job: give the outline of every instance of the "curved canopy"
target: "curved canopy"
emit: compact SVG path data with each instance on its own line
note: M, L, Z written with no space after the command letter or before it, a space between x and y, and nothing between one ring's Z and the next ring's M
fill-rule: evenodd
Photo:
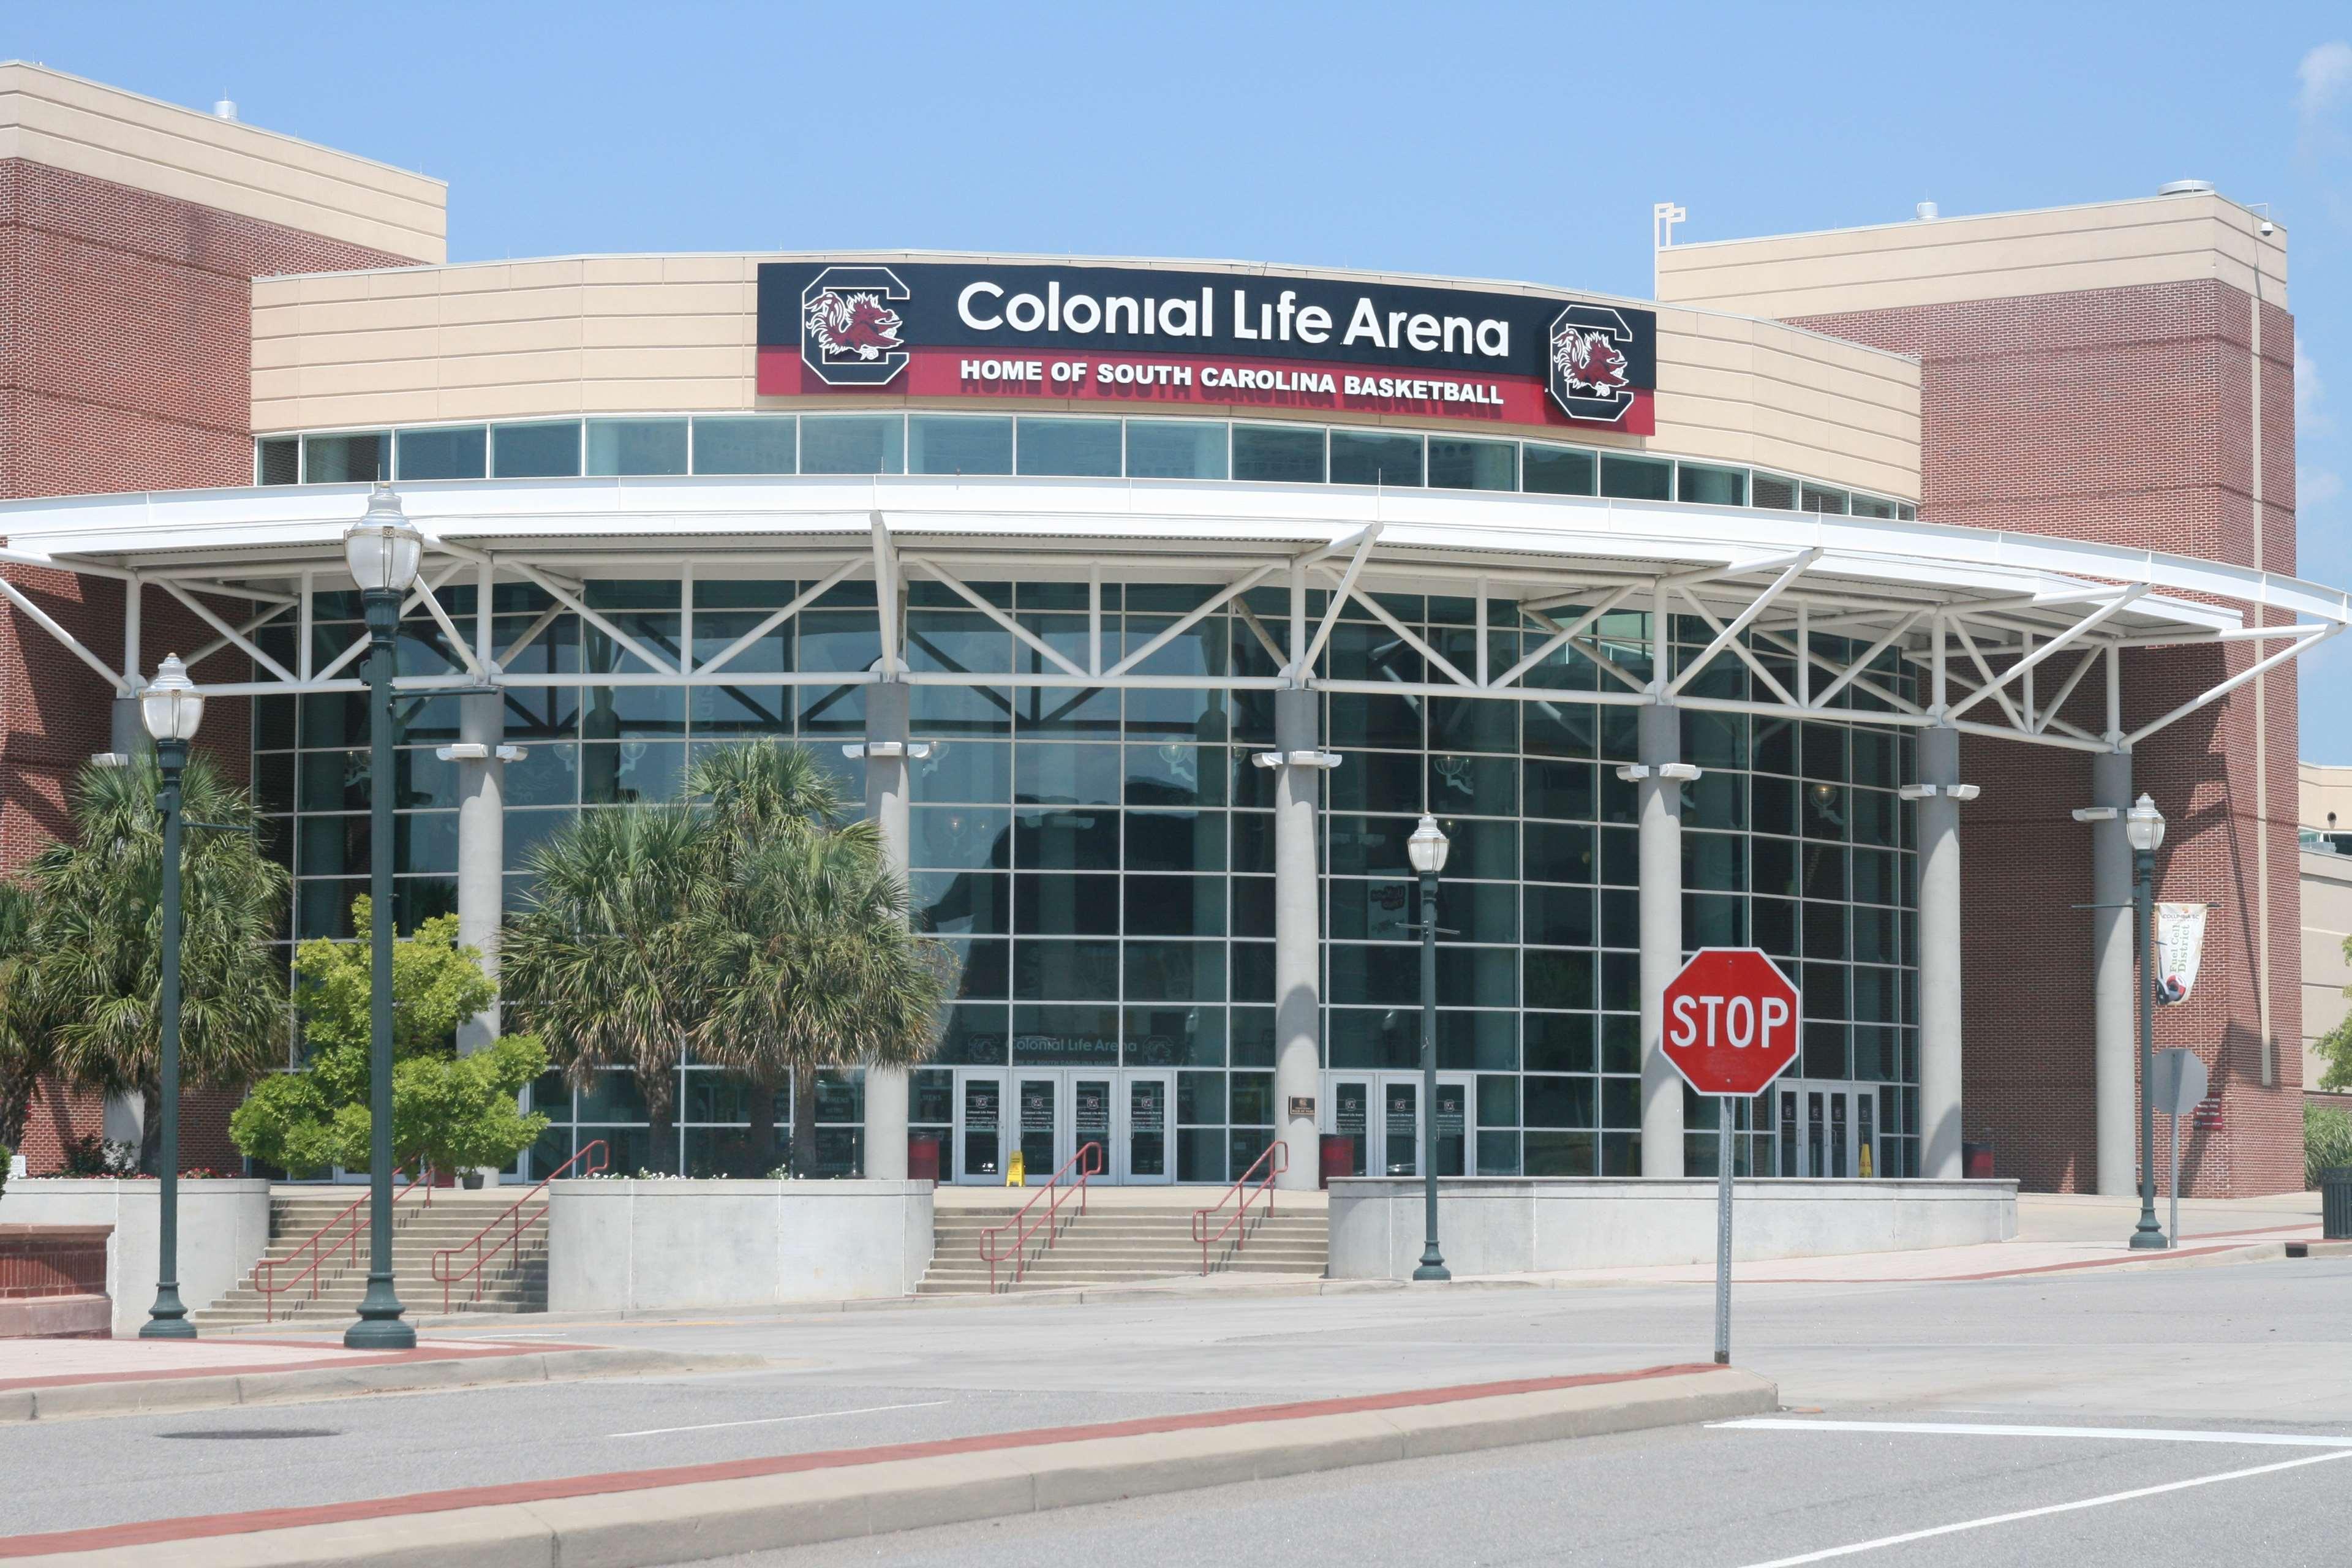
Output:
M883 618L880 665L846 679L998 685L1150 685L1150 654L1250 588L1290 588L1288 616L1239 613L1282 673L1209 680L1234 687L1286 685L1316 661L1343 604L1385 622L1428 661L1428 693L1548 700L1562 695L1544 661L1570 648L1606 673L1584 701L1649 702L1959 728L2083 750L2122 748L2352 624L2352 595L2278 574L2084 541L1890 520L1597 498L1213 482L888 476L440 481L401 486L401 504L427 540L425 572L411 599L437 620L478 684L728 683L732 652L701 662L642 647L583 601L587 578L682 579L687 585L732 577L795 580L810 585L776 624L842 581L936 581L1029 646L1029 670L910 670L894 617ZM254 658L257 680L210 685L213 691L348 689L356 646L332 660L288 668L252 644L250 632L280 616L310 620L310 596L348 587L341 535L367 506L365 486L239 489L0 503L1 561L140 581L176 596L220 634L200 656L235 646ZM1039 639L971 583L1006 580L1202 584L1204 602L1139 652L1097 636L1083 660ZM631 675L586 677L503 675L487 612L462 629L436 595L455 583L530 582L614 637L646 667ZM2095 729L2066 704L2103 655L2114 649L2251 641L2261 657L2193 701L2126 734L2112 674L2105 725ZM1475 598L1489 630L1526 633L1510 668L1502 652L1452 663L1381 605L1379 594L1437 592ZM1660 685L1609 657L1625 639L1605 618L1619 610L1697 617L1713 640ZM119 666L84 647L14 586L0 589L124 692L143 684L135 616ZM1697 678L1713 663L1737 659L1749 668L1748 698L1708 697ZM1899 656L1932 672L1921 703L1873 679ZM1874 698L1864 711L1839 700L1847 687ZM1307 684L1343 690L1351 683L1309 675Z

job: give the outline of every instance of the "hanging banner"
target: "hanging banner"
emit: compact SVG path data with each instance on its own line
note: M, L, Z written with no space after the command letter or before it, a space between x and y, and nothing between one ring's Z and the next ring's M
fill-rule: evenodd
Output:
M2160 903L2155 906L2158 952L2157 1002L2165 1005L2187 1000L2198 978L2208 910L2204 903Z

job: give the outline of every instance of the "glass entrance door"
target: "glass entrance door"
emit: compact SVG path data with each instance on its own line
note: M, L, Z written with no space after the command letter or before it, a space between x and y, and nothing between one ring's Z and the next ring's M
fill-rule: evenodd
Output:
M1061 1146L1064 1123L1062 1075L1050 1071L1015 1071L1016 1146L1023 1155L1026 1185L1043 1185L1050 1180L1065 1157Z
M1780 1149L1779 1171L1781 1175L1820 1179L1846 1179L1877 1174L1877 1156L1874 1146L1874 1091L1867 1086L1784 1079L1769 1091L1775 1104Z
M1349 1138L1356 1148L1356 1173L1412 1177L1422 1173L1423 1079L1421 1074L1336 1075L1327 1078L1327 1098L1330 1105L1328 1130ZM1436 1084L1436 1171L1443 1177L1466 1174L1473 1127L1471 1080L1467 1075L1441 1074Z
M1123 1123L1116 1162L1106 1168L1115 1172L1114 1180L1141 1184L1167 1184L1173 1181L1173 1163L1171 1157L1170 1117L1174 1097L1173 1072L1129 1072L1123 1085Z
M1056 1166L1091 1144L1100 1152L1089 1163L1089 1169L1114 1179L1116 1151L1113 1127L1117 1088L1114 1073L1074 1071L1069 1076L1069 1116L1070 1134L1066 1148L1060 1151ZM1050 1169L1042 1175L1051 1176Z
M959 1183L1001 1184L1004 1178L1003 1078L1000 1073L961 1073L955 1108L953 1180Z

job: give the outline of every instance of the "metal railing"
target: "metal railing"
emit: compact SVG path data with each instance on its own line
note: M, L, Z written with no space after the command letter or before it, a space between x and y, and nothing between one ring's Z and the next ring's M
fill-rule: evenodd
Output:
M1286 1141L1277 1141L1269 1145L1216 1203L1194 1211L1192 1237L1202 1249L1202 1273L1205 1277L1210 1271L1209 1248L1230 1233L1234 1235L1234 1251L1243 1250L1248 1232L1246 1222L1252 1205L1262 1193L1265 1199L1265 1215L1275 1213L1274 1181L1287 1169ZM1207 1222L1229 1203L1236 1203L1234 1214L1213 1235L1204 1234ZM1261 1166L1267 1168L1262 1177L1258 1173Z
M1045 1230L1045 1248L1051 1251L1058 1236L1058 1212L1068 1190L1077 1193L1078 1215L1085 1215L1087 1179L1104 1171L1102 1144L1091 1142L1080 1147L1045 1186L1030 1198L1009 1223L982 1231L978 1247L982 1259L989 1264L992 1294L997 1289L997 1264L1009 1260L1013 1266L1013 1283L1018 1284L1026 1269L1028 1238L1041 1226ZM998 1247L998 1239L1008 1231L1015 1232L1012 1252L1006 1254ZM1046 1203L1045 1215L1033 1221L1028 1215L1042 1199ZM1068 1180L1075 1169L1075 1181Z
M521 1211L545 1192L549 1184L569 1173L575 1177L593 1176L607 1169L609 1150L604 1140L595 1140L584 1146L467 1241L434 1252L431 1264L432 1278L444 1287L443 1312L448 1312L451 1288L472 1279L474 1301L480 1301L486 1266L511 1246L519 1258L520 1236L527 1224L534 1224L548 1212L545 1204L526 1221ZM474 1258L465 1269L453 1275L447 1271L457 1256L470 1251ZM509 1233L484 1250L484 1240L504 1226ZM574 1172L572 1168L593 1155L593 1160Z
M351 1266L358 1266L360 1240L368 1232L369 1225L360 1217L373 1194L365 1192L283 1258L265 1258L256 1264L253 1278L255 1290L264 1299L265 1322L273 1321L276 1298L309 1279L309 1299L317 1300L323 1264L348 1246ZM431 1207L430 1168L420 1164L417 1173L393 1196L393 1207L396 1214L398 1205L422 1184L425 1193L420 1207ZM292 1266L307 1251L314 1253L310 1263L282 1284L278 1281L278 1269ZM326 1238L338 1226L347 1226L348 1235L327 1245Z

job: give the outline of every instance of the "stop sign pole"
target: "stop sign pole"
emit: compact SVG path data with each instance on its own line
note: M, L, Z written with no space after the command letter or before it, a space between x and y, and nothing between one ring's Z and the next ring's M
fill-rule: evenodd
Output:
M1729 1364L1734 1099L1754 1100L1797 1060L1801 993L1766 953L1757 949L1708 948L1697 951L1664 990L1662 1051L1693 1089L1716 1096L1718 1109L1718 1224L1715 1362Z

